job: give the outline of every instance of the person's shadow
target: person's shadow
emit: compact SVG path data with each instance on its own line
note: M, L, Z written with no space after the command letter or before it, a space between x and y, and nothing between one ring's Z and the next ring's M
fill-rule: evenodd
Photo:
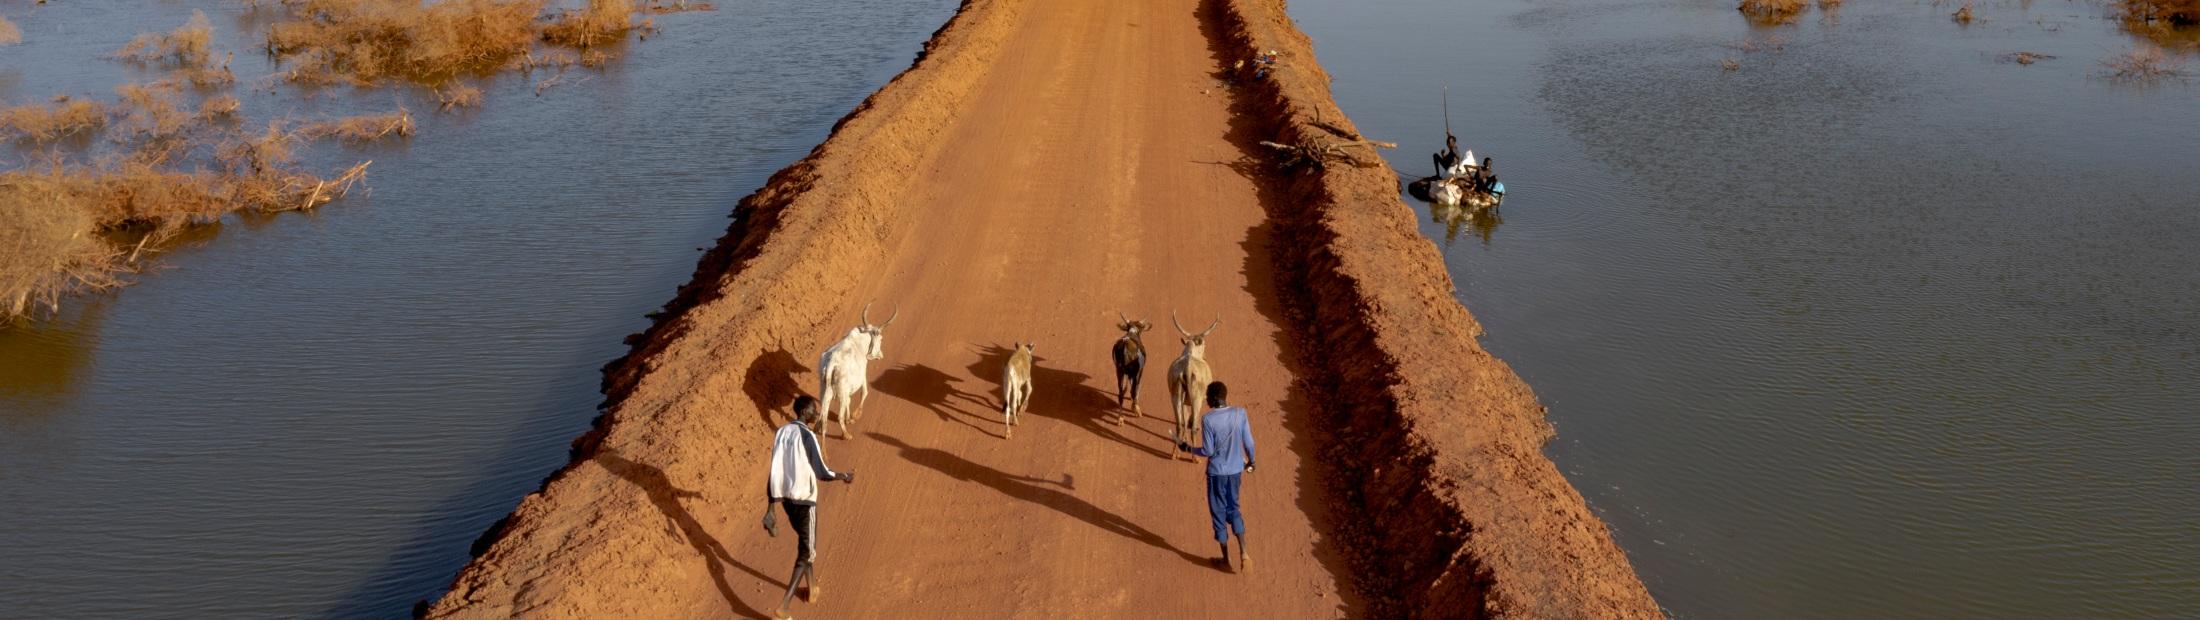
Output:
M1160 536L1120 516L1102 509L1074 495L1048 486L1074 489L1074 481L1066 473L1062 482L1039 478L1008 474L942 450L912 446L894 437L872 431L865 434L885 445L899 450L902 457L911 462L940 472L956 479L982 484L1015 499L1050 508L1101 529L1175 554L1187 561L1203 566L1213 567L1209 560L1175 548Z
M734 559L721 543L706 530L681 503L682 499L700 497L700 492L681 489L674 485L661 470L653 466L629 460L606 450L595 455L594 460L613 474L634 484L645 492L652 503L668 520L668 530L677 533L705 560L714 585L734 613L747 617L767 618L771 616L743 603L725 579L725 567L730 564L778 588L783 588L786 584Z

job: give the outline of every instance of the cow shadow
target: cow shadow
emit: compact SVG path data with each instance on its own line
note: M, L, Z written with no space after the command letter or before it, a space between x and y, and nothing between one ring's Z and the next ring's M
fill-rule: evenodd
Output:
M766 427L776 427L782 418L777 412L791 404L795 397L804 393L801 386L795 379L796 375L810 371L781 342L775 350L762 352L751 362L744 374L742 390L752 402ZM783 419L792 419L791 413Z
M1011 498L1052 509L1105 531L1172 553L1189 562L1202 566L1213 567L1209 559L1186 552L1171 545L1161 536L1120 516L1092 504L1070 493L1049 487L1073 488L1075 482L1066 476L1063 482L1005 473L943 450L911 446L895 437L871 431L867 435L887 446L895 448L905 460L963 481L974 482L993 489Z
M1103 420L1118 409L1114 393L1093 387L1091 375L1055 368L1046 363L1049 358L1034 351L1032 368L1032 393L1025 414L1064 421L1101 437L1162 458L1170 458L1170 453L1139 442L1119 431L1120 428L1131 428L1153 435L1165 444L1171 441L1168 437L1133 424L1118 424ZM1014 349L995 344L978 347L976 361L965 369L991 386L993 412L997 412L1005 405L1000 397L1002 372ZM999 416L994 415L989 432L1000 435Z
M682 500L701 496L700 492L678 488L658 467L626 459L606 449L592 459L610 472L642 489L650 501L667 520L667 530L685 540L705 562L713 584L732 611L745 617L770 617L765 613L748 606L737 596L726 579L726 566L737 567L754 577L777 587L785 587L784 583L740 562L685 508Z
M944 421L955 421L982 431L987 430L972 419L986 419L985 413L990 407L987 400L976 394L961 390L954 385L964 380L923 364L900 364L882 373L870 383L872 389L925 408ZM965 406L974 406L975 411L965 410Z

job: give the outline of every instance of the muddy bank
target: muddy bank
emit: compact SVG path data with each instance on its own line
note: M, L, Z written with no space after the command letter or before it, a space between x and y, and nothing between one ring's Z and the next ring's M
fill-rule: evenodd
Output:
M1377 615L1486 616L1561 618L1657 617L1660 611L1601 521L1540 450L1554 433L1532 391L1511 369L1477 344L1480 326L1451 295L1454 288L1435 247L1417 232L1412 210L1400 201L1396 171L1370 156L1371 167L1338 165L1288 178L1280 246L1301 251L1279 254L1285 289L1298 294L1293 324L1301 331L1302 350L1326 353L1303 363L1326 372L1309 379L1332 425L1323 456L1348 473L1334 485L1340 500L1374 519L1364 531L1338 533L1354 540L1362 588L1377 605ZM1360 138L1328 94L1329 79L1315 61L1311 41L1292 26L1279 0L1214 0L1222 4L1223 24L1242 58L1280 51L1278 63L1245 93L1278 143L1337 143Z
M1021 9L1014 1L966 0L954 18L927 42L919 61L837 123L830 138L738 205L734 222L648 331L628 338L633 352L605 368L605 414L573 446L573 460L475 544L476 559L461 571L449 592L420 612L438 618L500 618L524 614L544 618L665 617L701 615L716 598L688 595L717 592L722 564L692 561L726 554L710 532L727 531L733 524L699 521L686 505L754 496L703 491L751 486L769 447L748 439L765 436L799 389L790 374L806 370L814 353L800 335L815 333L822 323L853 324L847 289L880 257L902 205L892 199L930 149L934 128L952 124ZM703 513L760 516L757 508L714 506Z
M844 118L827 141L740 204L734 223L650 330L632 339L633 353L605 369L606 414L574 446L574 460L483 539L448 595L423 611L434 617L670 617L713 614L729 580L762 579L781 567L740 565L713 534L752 528L762 506L740 490L756 483L766 447L757 441L782 414L821 345L812 338L854 322L852 293L891 250L900 224L913 216L900 201L912 173L943 151L939 130L956 124L978 86L987 81L1028 4L1007 0L969 0L927 46L919 62ZM1417 235L1387 169L1336 169L1292 182L1278 211L1288 245L1305 253L1282 257L1299 316L1308 350L1332 351L1330 360L1308 360L1324 379L1308 386L1336 416L1329 454L1359 481L1336 485L1348 502L1388 516L1365 536L1359 573L1397 576L1358 583L1382 601L1378 613L1600 617L1656 614L1600 523L1538 451L1550 432L1526 386L1473 343L1474 322L1454 301L1431 244ZM1283 68L1246 94L1279 123L1269 133L1293 140L1347 122L1328 100L1308 43L1282 20L1281 4L1240 5L1214 0L1218 18L1243 49L1285 49ZM1443 360L1443 368L1405 368L1400 360Z

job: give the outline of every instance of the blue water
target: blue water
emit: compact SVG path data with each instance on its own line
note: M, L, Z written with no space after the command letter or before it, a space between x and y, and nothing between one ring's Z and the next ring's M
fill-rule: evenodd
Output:
M540 96L516 74L485 81L482 108L442 114L420 89L328 90L307 96L273 81L254 34L266 22L230 2L0 4L0 12L23 27L24 43L0 48L0 99L13 106L68 93L111 101L115 84L158 77L102 57L138 33L181 26L194 6L209 12L221 51L234 51L245 115L256 123L280 116L303 120L408 107L419 121L419 135L397 144L311 149L304 163L321 171L370 158L369 193L309 213L234 219L190 235L127 289L70 302L56 321L0 329L0 618L166 618L404 617L415 600L437 595L468 558L468 545L567 458L566 445L595 416L601 365L624 353L622 341L691 274L699 249L721 235L734 202L823 140L833 122L911 61L924 39L954 12L951 0L749 1L719 2L719 11L655 16L661 31L599 71L576 71Z
M1500 213L1422 213L1489 345L1539 392L1558 431L1548 452L1607 522L1659 602L1680 618L2194 618L2200 605L2200 293L2200 89L2185 81L2140 88L2104 79L2103 59L2133 48L2102 7L2087 3L1982 2L1970 27L1951 22L1952 3L1856 3L1779 28L1752 27L1724 0L1294 1L1291 12L1314 41L1338 101L1367 136L1403 143L1390 161L1405 174L1424 175L1443 138L1443 88L1461 145L1493 159L1510 190ZM1999 60L2021 50L2055 56L2028 66Z

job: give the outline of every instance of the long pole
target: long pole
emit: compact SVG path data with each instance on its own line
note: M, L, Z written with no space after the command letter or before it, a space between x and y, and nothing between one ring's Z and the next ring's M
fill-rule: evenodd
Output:
M1443 104L1444 110L1445 132L1448 138L1452 133L1449 122L1448 107L1448 85L1443 88Z

